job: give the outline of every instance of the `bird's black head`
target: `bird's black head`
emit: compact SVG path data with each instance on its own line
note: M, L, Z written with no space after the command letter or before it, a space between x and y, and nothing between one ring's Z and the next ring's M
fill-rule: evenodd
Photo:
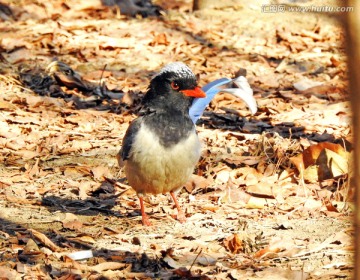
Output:
M197 86L197 81L195 76L188 66L180 62L175 62L167 65L152 79L147 93L143 101L145 105L157 108L176 108L182 111L188 111L194 98L201 98L206 96L204 92Z

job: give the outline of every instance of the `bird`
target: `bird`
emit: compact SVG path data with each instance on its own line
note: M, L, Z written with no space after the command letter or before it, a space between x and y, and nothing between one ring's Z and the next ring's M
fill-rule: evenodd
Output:
M117 156L119 164L124 170L129 184L138 194L143 225L148 226L152 225L146 212L143 199L146 194L170 193L178 212L177 220L182 223L186 222L186 217L176 198L175 191L179 189L187 182L200 158L201 152L201 144L195 128L195 124L188 113L195 98L206 98L205 92L198 86L196 77L190 68L182 62L174 62L166 65L153 77L142 101L142 107L137 118L131 122L122 141L122 146Z

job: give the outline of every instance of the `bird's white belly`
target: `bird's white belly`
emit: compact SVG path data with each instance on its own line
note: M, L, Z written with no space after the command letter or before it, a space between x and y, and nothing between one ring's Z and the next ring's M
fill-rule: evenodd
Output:
M140 194L145 193L164 193L178 189L186 183L193 171L200 157L201 149L201 145L195 130L190 133L189 137L170 147L165 147L161 145L157 136L143 124L142 124L132 146L129 159L125 160L125 172L130 185Z

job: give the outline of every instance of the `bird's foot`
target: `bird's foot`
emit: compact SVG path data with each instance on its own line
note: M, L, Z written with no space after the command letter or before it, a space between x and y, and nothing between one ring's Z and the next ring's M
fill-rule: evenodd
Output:
M181 223L185 223L186 221L186 217L184 212L183 211L179 211L177 216L177 220Z
M186 218L185 214L182 210L179 204L173 191L170 191L170 194L174 201L176 207L178 211L177 219L180 223L184 223L186 222Z
M151 226L152 224L149 219L148 215L144 214L143 216L142 214L142 224L145 226Z
M145 226L150 226L152 225L147 214L145 212L145 208L143 198L142 196L139 196L140 207L141 209L142 220L142 224Z

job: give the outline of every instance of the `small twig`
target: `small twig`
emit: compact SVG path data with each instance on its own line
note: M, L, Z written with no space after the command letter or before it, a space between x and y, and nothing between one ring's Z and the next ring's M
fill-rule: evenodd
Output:
M104 72L105 72L107 65L108 64L105 64L102 70L99 82L99 86L101 89L101 84Z
M201 249L195 258L189 269L190 272L197 259L202 252L202 249Z

